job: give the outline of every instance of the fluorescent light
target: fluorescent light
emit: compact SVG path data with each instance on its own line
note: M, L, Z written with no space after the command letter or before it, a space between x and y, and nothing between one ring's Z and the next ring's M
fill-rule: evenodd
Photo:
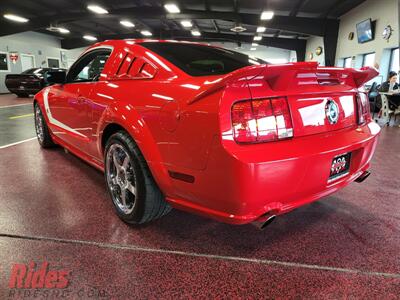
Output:
M274 12L272 11L263 11L261 15L261 20L271 20L273 18L274 14Z
M191 28L193 25L191 21L189 20L183 20L182 22L181 20L181 25L186 28Z
M25 23L29 21L29 19L19 16L11 14L5 14L2 16L7 19L13 21L23 23Z
M252 47L256 47L260 44L257 43L252 43Z
M71 32L69 30L65 28L60 27L58 28L57 28L59 32L63 34L67 34Z
M191 33L193 36L201 36L201 34L199 30L192 30Z
M172 3L168 3L164 5L164 8L170 13L180 13L180 9L179 8L176 4Z
M262 40L262 36L255 36L254 39L254 41L261 41Z
M95 41L98 39L96 37L89 35L84 35L83 38L90 41Z
M88 5L87 8L88 9L93 12L97 14L108 14L108 11L105 9L97 5Z
M135 23L134 25L131 21L126 20L122 20L121 19L120 24L126 27L131 27L129 28L135 27Z
M250 48L251 51L257 50L257 48Z
M146 30L142 30L140 33L145 36L152 36L152 33L150 31Z
M257 27L257 33L261 33L265 32L266 28L267 27L259 26L261 27Z

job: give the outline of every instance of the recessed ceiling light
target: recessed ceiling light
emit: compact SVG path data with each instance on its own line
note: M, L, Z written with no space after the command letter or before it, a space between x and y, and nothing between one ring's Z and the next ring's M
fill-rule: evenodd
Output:
M168 3L164 5L164 8L170 13L180 13L180 9L179 8L176 4L172 3Z
M142 30L140 33L145 36L152 36L152 33L150 31L146 30Z
M23 23L25 23L29 21L29 19L19 16L11 14L5 14L2 16L7 19L13 21Z
M252 51L256 50L258 49L254 47L249 49Z
M254 39L254 41L261 41L262 40L262 36L255 36Z
M261 27L257 27L257 31L258 33L262 33L265 32L266 28L267 27L259 26Z
M256 47L260 44L257 43L252 43L252 47Z
M260 20L271 20L273 18L274 14L274 12L272 11L263 11L260 18L262 19Z
M130 21L126 20L122 20L121 19L120 24L126 27L133 28L131 27L135 27L135 24Z
M189 20L183 20L182 22L181 20L181 25L186 28L191 28L193 25L191 21Z
M60 28L57 28L59 32L63 34L67 34L71 32L67 29L62 27L58 27Z
M65 34L69 33L71 32L67 29L62 27L57 27L51 26L45 29L52 32L55 32Z
M90 41L95 41L98 39L96 37L89 35L84 35L83 38Z
M191 33L193 36L201 36L201 32L198 30L192 30Z
M230 29L231 31L239 33L247 30L245 29L247 28L245 28L239 24L237 24L232 28Z
M88 5L87 8L91 11L97 14L108 14L108 11L105 9L97 5Z

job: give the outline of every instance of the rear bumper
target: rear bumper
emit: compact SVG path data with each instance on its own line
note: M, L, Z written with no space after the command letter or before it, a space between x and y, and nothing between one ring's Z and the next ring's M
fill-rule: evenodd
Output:
M273 143L254 145L241 146L229 140L224 140L221 144L213 146L210 155L206 170L195 173L196 180L193 184L183 183L177 183L178 197L166 197L174 207L214 218L220 221L235 224L242 224L252 222L269 212L279 215L333 193L354 181L367 170L376 146L380 128L376 123L371 122L361 127L349 129ZM328 181L331 164L334 157L351 151L352 155L349 174L332 182Z

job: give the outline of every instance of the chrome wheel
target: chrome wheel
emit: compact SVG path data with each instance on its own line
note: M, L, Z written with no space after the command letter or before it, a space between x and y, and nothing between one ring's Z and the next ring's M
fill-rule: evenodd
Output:
M40 143L43 143L44 139L44 122L39 105L36 105L34 115L35 113L35 126L37 137Z
M105 168L107 183L111 192L112 199L115 205L125 214L130 214L134 210L137 193L137 182L132 160L128 153L121 144L112 144L108 149L106 156L106 164Z

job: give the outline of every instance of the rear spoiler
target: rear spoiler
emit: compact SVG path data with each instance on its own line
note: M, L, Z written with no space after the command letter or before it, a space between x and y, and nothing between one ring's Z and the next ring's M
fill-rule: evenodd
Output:
M352 88L358 88L377 76L379 73L375 68L367 67L359 69L327 67L319 67L317 62L307 62L305 63L300 63L281 65L267 65L263 73L263 76L268 83L272 90L287 90L290 88L302 86L321 85L346 85Z
M358 88L372 79L376 77L379 73L375 68L367 67L359 69L327 67L319 67L317 62L303 62L299 63L292 63L281 65L262 65L246 67L235 71L224 76L216 80L211 84L203 86L195 97L188 101L189 105L225 87L230 82L237 80L250 80L256 77L262 76L267 82L272 91L284 91L303 86L312 87L310 86L342 85L346 85L352 88Z

